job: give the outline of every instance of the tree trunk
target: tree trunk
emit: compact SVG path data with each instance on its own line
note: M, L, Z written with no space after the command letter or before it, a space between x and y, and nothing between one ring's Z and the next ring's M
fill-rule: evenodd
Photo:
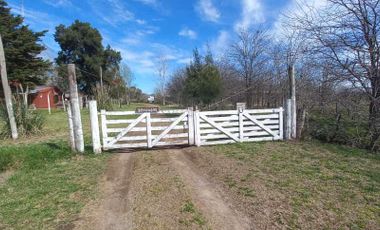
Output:
M380 94L379 96L375 98L371 98L370 106L369 111L370 109L369 118L369 129L371 137L371 139L370 148L374 151L376 151L380 149L379 139L380 137Z

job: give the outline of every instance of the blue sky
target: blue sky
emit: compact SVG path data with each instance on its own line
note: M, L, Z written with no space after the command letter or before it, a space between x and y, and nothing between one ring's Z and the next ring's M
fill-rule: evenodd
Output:
M29 25L34 31L49 30L42 42L49 48L44 55L48 58L52 59L56 57L59 47L53 37L55 27L59 24L69 25L76 19L90 23L102 33L104 45L110 44L113 48L121 52L124 62L129 65L135 76L134 84L148 94L153 92L159 80L156 73L156 64L159 57L164 55L169 61L169 73L188 63L196 46L203 52L208 44L215 56L221 56L234 39L239 28L264 27L275 30L278 25L280 16L284 11L294 8L295 0L160 0L13 0L6 0L12 8L14 13L25 15L25 23Z

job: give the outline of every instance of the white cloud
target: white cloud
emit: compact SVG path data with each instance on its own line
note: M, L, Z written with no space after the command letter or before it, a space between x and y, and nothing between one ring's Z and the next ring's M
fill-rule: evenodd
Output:
M96 15L98 18L110 25L114 27L116 27L123 23L130 21L134 21L135 19L133 12L129 11L121 0L108 0L104 1L91 1L91 4L92 10ZM107 9L106 11L103 9Z
M228 47L231 39L230 36L229 32L224 30L220 30L217 38L211 41L210 46L210 48L213 53L216 57L222 56L224 54Z
M212 1L213 0L199 0L195 8L201 16L203 20L208 21L214 22L218 22L219 19L221 15L220 11L215 7Z
M194 31L188 28L184 28L180 31L179 31L178 35L185 37L187 37L191 39L196 39L197 37L197 33Z
M261 0L241 0L241 5L242 9L241 16L240 20L236 23L234 27L236 31L238 31L242 29L247 29L251 27L251 26L255 24L262 23L265 21L264 10Z
M157 0L134 0L140 2L146 5L153 6L155 7L156 6L159 4Z
M44 0L45 3L51 6L56 7L73 7L73 5L71 1L69 0Z

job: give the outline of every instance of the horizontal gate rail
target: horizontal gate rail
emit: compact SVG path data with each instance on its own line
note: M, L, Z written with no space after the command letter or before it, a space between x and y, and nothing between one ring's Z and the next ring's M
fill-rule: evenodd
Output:
M193 111L192 109L182 110L164 110L153 113L137 113L134 111L101 111L101 122L103 146L104 149L135 148L151 148L157 146L184 145L206 145L225 144L241 142L268 141L279 140L283 140L283 109L281 108L261 109L246 109L214 111Z

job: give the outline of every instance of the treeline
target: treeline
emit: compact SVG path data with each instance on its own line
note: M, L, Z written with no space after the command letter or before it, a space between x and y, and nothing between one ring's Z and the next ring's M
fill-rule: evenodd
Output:
M380 149L380 28L380 5L375 0L328 0L326 4L317 8L304 3L298 5L299 9L283 17L283 30L279 33L264 29L243 30L236 34L235 39L227 46L221 58L213 62L215 76L211 80L204 76L202 71L189 71L199 65L200 55L195 51L192 63L186 67L177 70L171 77L166 88L166 94L169 101L187 106L200 103L201 108L233 108L236 102L246 102L247 108L263 108L283 106L285 99L289 97L289 77L288 70L293 67L296 71L296 92L298 116L298 138L317 138L324 141L341 143L376 150ZM190 80L199 78L198 84L192 85ZM194 94L191 90L204 92ZM202 83L208 82L207 87ZM212 56L206 53L205 57Z
M122 63L122 58L120 52L116 51L109 45L104 47L101 34L97 29L92 27L89 23L81 22L77 20L70 26L58 25L55 30L54 39L61 46L56 59L52 62L43 58L43 53L47 48L42 42L42 38L48 31L35 32L30 29L29 26L24 24L24 18L19 15L12 14L10 9L4 0L0 0L0 31L3 41L7 67L8 76L13 92L25 95L37 85L48 84L56 86L64 92L68 91L67 72L67 64L72 63L76 65L76 70L79 88L81 92L90 97L101 97L98 92L97 88L102 88L103 96L116 100L120 103L129 103L130 101L143 100L147 97L141 91L132 85L133 75L128 65Z

